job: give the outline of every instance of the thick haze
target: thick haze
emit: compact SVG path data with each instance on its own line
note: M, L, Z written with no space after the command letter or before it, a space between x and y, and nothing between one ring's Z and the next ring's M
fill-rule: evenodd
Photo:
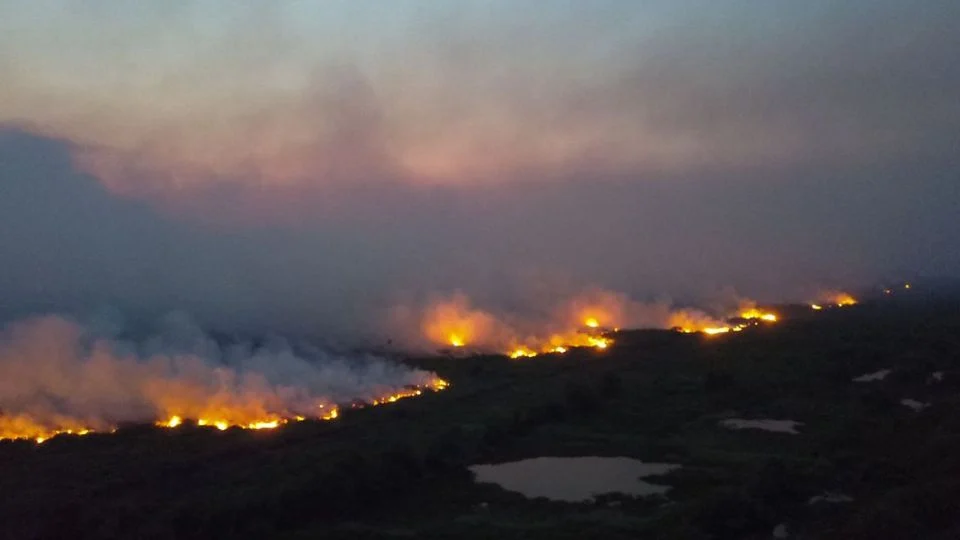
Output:
M883 279L960 275L960 3L950 1L747 2L601 1L187 2L138 4L100 1L14 0L0 4L0 305L4 319L32 312L84 311L104 304L151 316L182 308L210 327L307 333L348 340L383 337L391 309L461 290L479 304L514 310L595 285L645 299L673 298L694 304L730 290L761 300L801 299L824 287L853 287Z

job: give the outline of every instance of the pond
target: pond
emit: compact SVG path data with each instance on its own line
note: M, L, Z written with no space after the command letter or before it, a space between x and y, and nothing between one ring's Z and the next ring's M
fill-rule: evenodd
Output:
M574 502L588 501L597 495L613 493L641 496L665 493L670 487L645 482L641 478L663 474L678 468L679 464L647 463L624 457L540 457L515 462L499 464L473 465L469 468L475 475L476 481L483 483L494 483L509 491L518 492L529 498L544 497L552 500Z
M803 425L803 423L791 420L757 419L759 420L735 419L722 420L720 424L727 428L736 430L747 429L754 429L780 433L797 434L798 432L796 428Z

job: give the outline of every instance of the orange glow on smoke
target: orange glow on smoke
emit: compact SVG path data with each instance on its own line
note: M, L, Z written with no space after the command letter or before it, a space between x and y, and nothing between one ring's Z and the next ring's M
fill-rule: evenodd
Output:
M841 293L833 298L833 302L839 307L851 306L857 304L857 300L852 296L846 293Z
M258 416L248 416L249 411L242 408L234 409L224 408L194 417L185 413L165 415L162 420L154 422L156 426L167 429L176 429L188 423L187 418L196 418L192 421L196 426L211 428L223 431L233 428L249 430L269 430L276 429L292 421L303 421L307 418L303 415L265 414ZM81 436L96 431L66 418L56 419L60 427L52 428L25 415L12 416L2 415L0 419L0 440L9 439L31 439L38 443L42 443L58 435L76 435ZM436 392L449 388L449 382L436 377L425 386L404 389L371 400L369 404L373 406L394 403L402 399L421 396L426 389ZM319 420L335 420L339 415L339 409L336 405L320 404L314 417ZM115 431L116 427L111 427L108 431Z
M461 294L456 294L449 298L432 304L424 312L421 322L421 329L425 337L434 345L446 347L463 348L481 343L494 333L496 322L491 316L482 311L472 308L466 296Z
M820 296L822 302L811 304L811 309L817 310L821 310L825 307L845 307L855 305L858 303L857 299L848 293L842 292L828 292Z
M65 417L57 417L56 427L40 422L28 415L21 414L19 415L0 415L0 440L7 439L31 439L40 443L59 435L70 435L83 436L95 431L81 422Z
M711 335L716 335L730 332L732 327L726 326L723 327L713 327L705 328L702 330L704 334Z
M758 308L752 301L747 301L741 304L741 308L726 321L714 319L702 312L695 310L680 310L672 313L669 320L670 326L681 333L701 333L707 336L715 336L743 331L750 326L756 326L762 323L771 324L779 321L779 317L776 313Z
M606 349L613 344L613 339L594 333L572 332L567 334L554 334L547 340L533 347L524 345L515 346L506 353L511 359L530 358L535 357L541 354L564 354L575 348L592 348L600 350Z

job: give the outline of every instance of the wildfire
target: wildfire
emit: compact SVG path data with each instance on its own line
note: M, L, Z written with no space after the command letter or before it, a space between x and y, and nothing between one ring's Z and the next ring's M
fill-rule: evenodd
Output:
M606 338L600 337L596 337L592 336L588 338L588 342L590 346L600 349L605 349L613 342Z
M669 319L669 324L676 331L683 333L701 333L707 336L716 336L736 332L740 332L750 326L756 326L762 323L775 323L779 321L779 316L773 312L763 310L755 306L753 302L747 301L726 321L717 320L702 312L695 310L681 310L673 312Z
M526 347L518 347L508 353L508 356L513 359L535 357L538 353L535 352Z
M421 321L421 329L425 337L431 342L437 345L449 346L458 349L466 347L468 344L472 346L482 342L494 332L498 322L489 314L472 306L469 299L460 292L448 298L430 305L423 315Z
M243 410L222 411L223 416L201 416L192 422L197 426L211 428L223 431L233 428L249 430L269 430L276 429L291 422L300 422L307 419L302 415L269 415L259 418L242 420ZM95 430L85 427L73 427L61 429L47 428L23 415L14 417L0 416L0 440L9 439L31 439L39 444L59 435L75 435L80 436L95 432ZM391 394L372 399L368 404L374 406L397 402L402 399L420 396L428 389L437 393L449 387L449 382L436 377L427 386L404 389ZM179 414L168 415L164 420L156 421L153 425L168 429L178 428L188 423L186 416ZM336 420L339 415L339 407L321 404L315 417L320 420ZM115 427L107 431L115 431Z
M58 418L58 424L55 428L28 415L21 414L12 416L0 415L0 440L7 439L18 439L35 440L38 444L59 435L70 435L81 436L93 433L94 429L79 422L68 418Z
M511 359L531 358L543 354L564 354L577 347L587 347L602 350L606 349L613 344L613 340L596 332L572 332L568 334L552 334L548 340L535 346L519 345L512 348L506 353Z
M731 332L731 327L727 326L722 327L711 327L703 329L703 333L707 335L715 335L727 333Z
M821 303L814 303L810 304L811 309L819 311L825 308L836 307L845 307L855 305L858 303L857 299L848 293L840 292L826 293L822 298L825 302Z
M857 300L852 296L846 293L841 293L834 297L833 301L838 307L842 307L849 306L857 304Z
M739 314L740 318L748 320L757 320L769 322L778 322L778 317L775 313L763 311L754 307L752 308L744 309Z
M584 325L587 327L595 329L599 327L600 325L599 321L595 318L591 317L589 317L584 321Z
M93 432L93 430L85 429L81 429L76 431L72 430L59 430L47 433L48 434L40 435L35 437L35 441L39 444L56 436L63 435L74 435L81 436L86 435Z

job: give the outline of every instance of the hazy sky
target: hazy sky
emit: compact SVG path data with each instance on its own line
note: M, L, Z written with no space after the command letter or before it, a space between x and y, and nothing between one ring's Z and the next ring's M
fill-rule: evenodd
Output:
M866 284L879 279L960 273L960 3L953 0L743 1L598 0L488 1L155 2L11 0L0 3L0 203L0 299L6 312L70 309L101 303L156 310L182 307L208 321L350 334L390 304L412 296L459 288L492 302L517 302L531 286L603 286L641 296L701 297L727 286L763 299L794 298L818 287Z

